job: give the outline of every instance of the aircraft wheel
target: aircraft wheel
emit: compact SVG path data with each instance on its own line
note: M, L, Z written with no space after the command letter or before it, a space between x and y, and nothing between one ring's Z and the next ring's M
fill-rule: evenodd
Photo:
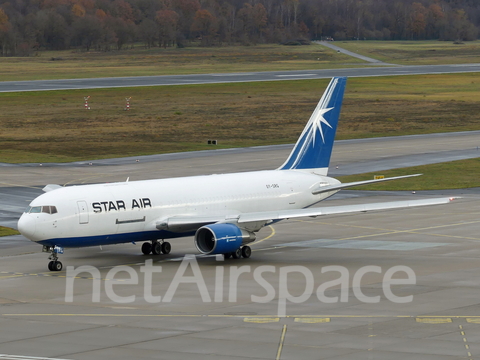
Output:
M145 242L144 244L143 242L141 249L143 254L145 255L149 255L152 251L152 244L147 242Z
M54 261L52 267L54 271L61 271L63 267L63 264L59 261Z
M238 259L241 258L242 254L242 252L241 248L238 248L238 249L233 252L232 251L232 256L234 259Z
M156 242L151 246L151 251L153 255L160 255L162 252L162 247L160 243Z
M163 253L164 254L169 254L171 251L171 244L169 242L165 242L161 245L161 249Z
M55 271L53 265L54 265L54 261L50 261L48 264L48 269L51 271Z
M241 253L244 259L245 258L250 258L250 257L252 253L252 251L250 247L249 246L245 246L241 248Z

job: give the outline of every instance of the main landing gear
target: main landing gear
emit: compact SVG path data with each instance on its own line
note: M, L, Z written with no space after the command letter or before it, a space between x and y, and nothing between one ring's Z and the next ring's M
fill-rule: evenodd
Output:
M152 255L169 254L171 251L171 244L168 242L164 242L163 240L159 241L154 239L151 243L147 242L143 243L141 249L143 254L145 255L154 254Z
M49 258L47 259L51 260L48 264L48 269L51 271L61 271L63 268L63 264L59 261L58 260L58 253L63 253L63 249L59 247L55 246L56 247L50 246L44 246L43 248L43 252L49 252L50 254Z
M250 258L252 251L250 247L248 246L244 246L242 247L237 249L236 251L229 253L224 254L225 259L229 259L231 257L235 259L238 259L242 257L245 258Z

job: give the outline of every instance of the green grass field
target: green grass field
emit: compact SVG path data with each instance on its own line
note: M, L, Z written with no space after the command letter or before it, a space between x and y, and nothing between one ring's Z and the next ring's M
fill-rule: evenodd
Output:
M19 232L13 229L5 227L0 226L0 237L5 236L15 235L19 235Z
M341 41L333 43L338 46L357 53L389 63L404 65L426 65L449 64L480 63L480 41L471 41L460 44L444 41L435 41Z
M345 182L368 180L373 179L375 175L383 175L386 177L390 177L421 173L422 176L390 181L366 186L361 186L351 189L366 190L378 190L387 191L406 190L410 191L429 190L460 189L480 186L479 176L480 162L480 158L463 160L420 166L410 167L379 172L337 177L340 181Z
M162 75L206 73L243 72L282 70L297 70L352 67L372 65L358 59L350 57L320 45L313 43L307 46L286 46L273 44L252 46L207 47L192 46L181 49L175 48L158 48L146 49L138 43L135 48L119 51L103 52L74 50L37 52L32 57L0 57L0 81L9 81L73 78L108 77ZM429 41L339 41L334 44L352 51L390 63L406 65L424 64L480 63L480 40L457 45L451 42Z
M164 87L103 89L43 92L1 93L2 114L0 121L0 162L18 163L25 162L61 162L171 152L211 149L206 143L208 139L217 139L220 147L241 147L295 142L324 90L329 80L311 80L225 84L173 86ZM348 81L337 138L341 139L426 133L474 130L480 130L480 74L455 74L393 77L353 78ZM82 98L90 94L90 111L84 110ZM124 111L125 96L132 96L130 112Z
M0 81L8 81L73 78L86 78L186 74L289 70L336 68L366 64L362 61L339 53L323 46L311 43L313 45L301 46L263 45L252 46L206 47L193 46L181 49L175 48L158 48L146 49L139 45L132 49L108 52L86 52L78 50L58 51L42 51L31 57L0 57ZM52 58L61 59L52 62Z

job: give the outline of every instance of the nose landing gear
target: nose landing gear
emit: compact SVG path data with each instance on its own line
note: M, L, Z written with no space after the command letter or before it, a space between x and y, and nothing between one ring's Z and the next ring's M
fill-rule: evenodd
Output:
M59 261L55 260L51 260L48 265L48 269L51 271L61 271L63 267L63 264Z
M49 252L50 254L49 258L47 259L51 260L48 264L48 269L51 271L61 271L63 268L63 264L59 261L58 260L58 255L56 254L63 254L63 248L62 248L58 246L44 246L43 248L43 252Z

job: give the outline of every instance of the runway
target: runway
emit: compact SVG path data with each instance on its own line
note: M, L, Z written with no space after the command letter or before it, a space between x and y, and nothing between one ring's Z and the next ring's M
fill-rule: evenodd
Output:
M156 257L140 255L140 244L125 244L100 248L68 249L60 258L66 267L94 266L100 273L83 272L67 279L67 272L53 273L46 271L47 259L38 246L18 236L0 238L0 354L17 355L16 359L48 358L81 360L86 359L391 359L472 359L480 355L479 236L480 190L442 191L442 195L464 196L448 205L285 221L261 230L251 259L219 261L214 257L199 256L186 261L183 255L196 253L191 237L172 241L173 253ZM135 159L48 166L3 166L0 193L0 224L11 222L46 183L73 184L141 179L276 168L287 155L290 147L280 147L181 154ZM426 161L435 162L457 155L474 156L478 143L478 132L343 141L335 144L331 172L347 172ZM327 205L384 201L435 196L440 194L343 191ZM390 286L396 298L413 297L408 303L391 302L385 289L387 271L399 266L412 270L416 281ZM171 300L167 296L184 261L199 264L196 271L192 265L185 273L187 277L199 270L206 288L196 283L180 283ZM338 283L339 273L328 266L343 269L349 277L345 288ZM143 271L150 259L156 270L150 283ZM353 287L353 281L367 266L375 271L364 274L359 287ZM131 300L123 303L111 298L109 289L122 298ZM311 274L314 286L308 289L305 274ZM406 279L406 273L398 272L394 279ZM296 301L285 300L285 289ZM129 268L132 273L114 271ZM290 271L285 279L279 275ZM378 297L378 303L368 303Z
M26 81L8 81L0 82L0 92L41 91L62 90L107 88L153 86L208 84L269 81L304 80L330 78L336 76L359 77L388 76L434 74L480 72L480 64L452 64L450 65L428 65L398 66L366 67L339 69L319 69L289 71L252 72L176 75L105 78L72 79Z

